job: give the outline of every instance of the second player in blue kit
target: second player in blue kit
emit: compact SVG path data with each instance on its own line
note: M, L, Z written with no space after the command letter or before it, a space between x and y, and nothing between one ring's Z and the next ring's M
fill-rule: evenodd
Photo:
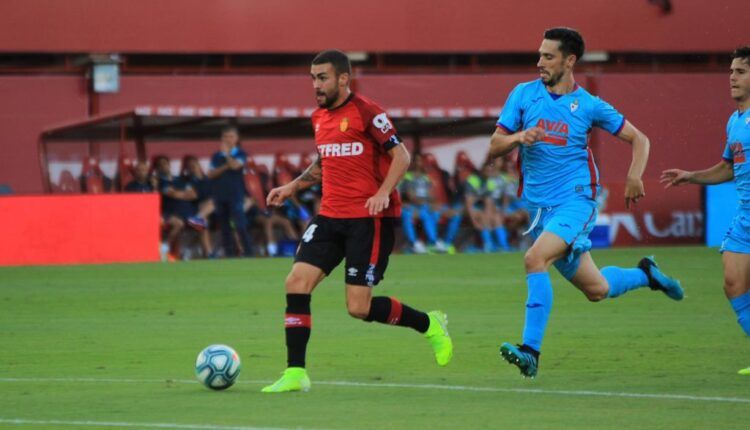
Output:
M628 208L645 195L642 177L646 166L650 144L648 138L608 103L592 95L574 81L573 68L583 55L585 42L576 30L565 28L554 28L546 31L539 52L539 79L517 85L505 103L490 144L490 156L498 157L518 148L520 163L519 195L528 207L532 222L528 231L535 240L524 256L528 293L522 344L503 343L500 349L501 356L510 363L516 365L524 376L536 377L542 343L553 302L552 288L548 269L551 264L592 302L617 297L631 290L645 286L661 291L674 300L681 300L684 295L679 283L662 273L652 257L643 258L634 268L606 267L599 271L590 254L591 242L587 237L595 224L597 213L595 198L600 191L599 173L587 141L593 127L599 127L633 146L633 154L625 185L625 201Z
M662 174L661 181L668 187L692 183L706 185L734 181L736 186L739 203L736 214L722 242L721 249L724 273L724 291L737 318L738 323L746 335L750 337L750 165L747 161L747 153L750 149L750 44L734 51L730 68L730 95L737 104L737 110L730 115L726 128L727 139L724 148L722 160L710 168L696 171L687 171L679 169L667 169ZM750 377L750 366L737 372Z

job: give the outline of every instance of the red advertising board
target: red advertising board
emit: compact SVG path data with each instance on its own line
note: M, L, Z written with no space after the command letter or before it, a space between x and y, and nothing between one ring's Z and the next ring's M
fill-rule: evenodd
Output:
M160 220L159 211L160 200L158 194L127 194L111 195L32 196L0 197L0 235L2 242L0 249L0 265L28 265L139 262L159 261Z

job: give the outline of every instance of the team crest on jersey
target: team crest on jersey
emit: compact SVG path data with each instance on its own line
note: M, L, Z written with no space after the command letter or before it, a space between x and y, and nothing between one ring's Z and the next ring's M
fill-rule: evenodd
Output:
M315 124L315 133L318 133L320 128L320 124L319 122Z
M579 103L578 99L575 99L570 105L570 109L572 113L577 111L578 107L579 107Z
M750 116L746 118L745 121L746 126L749 125L750 125Z
M346 117L342 119L340 123L340 130L341 132L345 132L348 129L349 125L349 121Z
M730 144L730 150L733 156L733 163L738 164L745 163L746 159L745 151L742 143L738 142Z

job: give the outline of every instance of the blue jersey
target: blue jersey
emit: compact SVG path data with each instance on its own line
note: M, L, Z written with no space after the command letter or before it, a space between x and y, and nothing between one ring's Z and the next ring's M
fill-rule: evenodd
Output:
M242 201L246 193L244 181L244 167L247 161L247 154L238 147L233 147L230 153L231 157L238 161L242 164L243 168L235 170L231 169L227 170L217 177L212 180L212 185L211 189L213 196L217 201L226 202L231 202ZM212 170L220 167L227 163L227 156L222 152L217 152L212 156L210 166Z
M161 204L162 214L166 217L173 215L185 218L194 215L193 205L192 201L178 199L167 196L168 189L171 188L176 191L183 191L192 189L190 183L180 177L170 177L160 175L158 179L158 190L162 197Z
M742 113L736 111L731 115L727 124L727 140L723 155L724 159L733 163L734 178L738 195L740 206L744 209L750 209L750 167L746 160L747 153L750 152L750 108Z
M545 129L546 137L531 145L519 145L520 174L519 193L530 205L537 207L553 207L577 197L595 198L600 189L598 169L588 145L589 133L593 127L599 127L614 135L618 135L625 123L625 118L609 104L578 86L570 93L560 96L549 93L541 80L518 84L509 96L496 124L511 133L534 127Z

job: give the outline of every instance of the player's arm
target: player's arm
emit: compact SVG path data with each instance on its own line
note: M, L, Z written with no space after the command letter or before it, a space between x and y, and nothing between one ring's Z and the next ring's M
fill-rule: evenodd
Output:
M291 182L280 187L275 188L270 191L267 197L267 205L272 206L280 206L286 200L299 191L321 182L322 178L322 167L320 155L318 155L316 161L309 166L306 170Z
M217 155L212 158L210 168L207 174L208 180L213 180L217 178L230 169L229 163L225 163L220 166L215 165L218 164Z
M707 169L698 171L687 171L679 169L670 169L663 171L660 178L660 182L665 184L665 188L687 184L702 184L706 185L717 184L730 181L734 178L733 166L731 161L724 159L715 165Z
M620 139L631 144L632 148L632 158L630 167L626 178L625 195L625 200L626 208L629 208L631 203L635 203L641 198L645 196L645 192L642 177L645 170L648 159L650 147L650 142L647 136L630 123L626 119L621 130L616 136Z
M229 170L229 165L225 164L221 166L216 168L210 169L207 174L208 179L212 180L215 179L228 170Z
M402 178L406 172L411 162L410 155L403 144L397 144L387 151L392 159L389 169L383 182L377 192L365 202L365 206L368 210L370 215L373 216L378 214L389 207L389 196Z
M545 135L544 130L539 127L534 127L511 134L504 127L497 127L491 138L489 154L492 157L500 157L505 155L520 145L530 145L542 139Z
M229 169L234 170L238 170L243 168L244 163L242 158L235 158L230 155L227 155L227 161L226 165Z
M171 187L167 187L163 193L166 196L174 199L181 200L194 200L197 198L197 194L194 189L190 188L183 190L177 190Z

